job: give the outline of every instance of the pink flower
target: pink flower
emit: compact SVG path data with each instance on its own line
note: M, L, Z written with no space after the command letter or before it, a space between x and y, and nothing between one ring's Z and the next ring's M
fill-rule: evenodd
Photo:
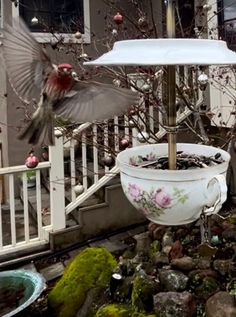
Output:
M160 207L165 208L163 207L168 207L171 203L171 196L167 193L165 192L163 188L159 189L153 194L152 199L155 204Z
M139 187L135 184L129 184L128 190L129 192L133 199L134 198L136 200L140 199L142 194L143 194L143 192L140 187Z

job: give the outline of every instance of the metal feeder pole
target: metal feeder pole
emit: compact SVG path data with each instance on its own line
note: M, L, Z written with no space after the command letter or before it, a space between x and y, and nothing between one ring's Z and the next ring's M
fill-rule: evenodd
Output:
M176 154L177 150L176 143L176 86L176 70L174 65L168 65L167 68L167 73L168 107L168 112L167 110L168 116L167 122L168 128L168 157L169 169L172 170L176 169ZM167 7L167 34L168 38L175 38L175 12L176 0L168 0Z

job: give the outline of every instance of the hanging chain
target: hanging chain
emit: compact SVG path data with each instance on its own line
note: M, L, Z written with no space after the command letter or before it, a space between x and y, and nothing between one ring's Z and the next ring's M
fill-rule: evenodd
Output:
M206 243L209 244L209 226L208 217L205 213L203 208L201 215L200 216L201 225L200 223L201 237L201 241L202 243Z

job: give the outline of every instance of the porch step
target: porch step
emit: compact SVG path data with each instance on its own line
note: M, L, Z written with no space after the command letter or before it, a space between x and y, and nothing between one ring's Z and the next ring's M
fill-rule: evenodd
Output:
M48 192L45 187L41 186L41 207L42 219L43 226L50 225L50 197ZM28 202L29 212L32 216L36 224L37 222L37 204L36 193L36 189L37 188L33 187L32 188L28 188ZM21 185L20 190L20 197L23 202L23 189Z

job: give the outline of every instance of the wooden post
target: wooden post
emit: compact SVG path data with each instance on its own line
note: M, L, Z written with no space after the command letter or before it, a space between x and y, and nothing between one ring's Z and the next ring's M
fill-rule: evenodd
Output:
M63 138L61 132L57 130L55 133L55 145L49 147L49 160L51 164L50 175L50 197L51 219L51 223L54 231L66 228L65 198L65 190L64 171Z

